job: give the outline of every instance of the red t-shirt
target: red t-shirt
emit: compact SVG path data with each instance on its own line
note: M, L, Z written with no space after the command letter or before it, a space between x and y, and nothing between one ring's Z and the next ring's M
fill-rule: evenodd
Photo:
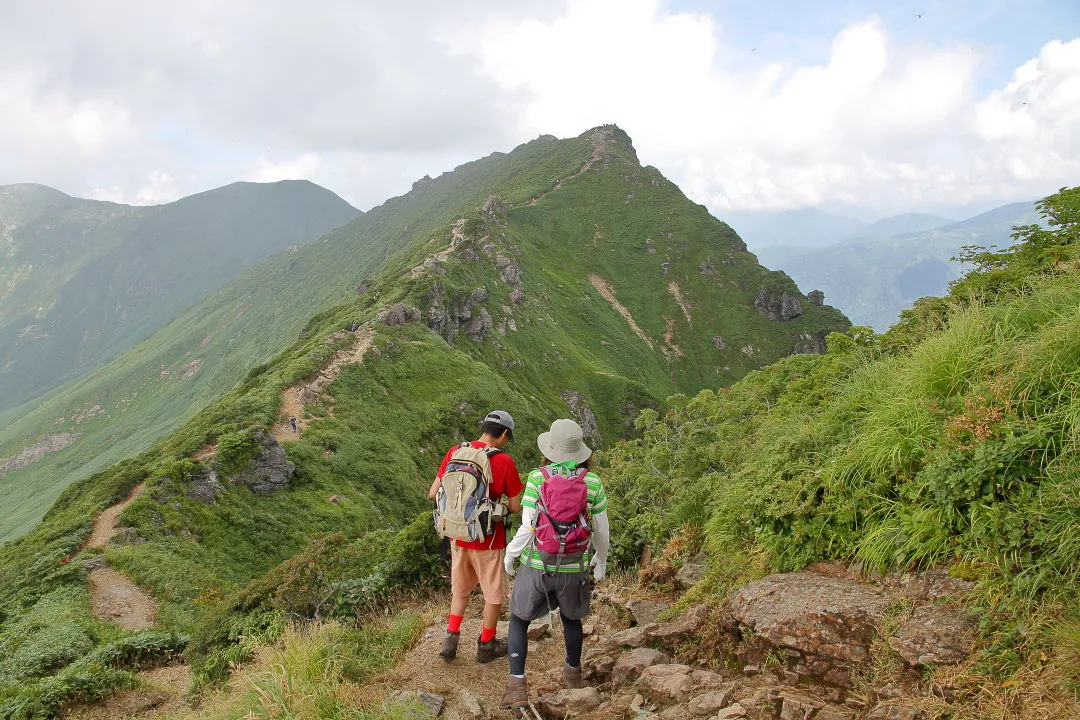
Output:
M504 496L512 498L520 494L524 488L513 460L506 452L500 452L490 457L492 476L492 482L489 488L489 497L496 500ZM471 549L503 549L507 546L505 527L503 523L497 523L493 535L476 541L455 540L459 547ZM436 477L441 479L445 472L448 463L454 452L460 446L454 446L447 451ZM480 449L486 448L487 444L478 440L469 442L471 446Z

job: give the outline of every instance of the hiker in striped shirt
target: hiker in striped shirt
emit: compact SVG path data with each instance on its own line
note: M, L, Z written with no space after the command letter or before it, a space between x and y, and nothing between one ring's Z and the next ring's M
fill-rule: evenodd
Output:
M539 435L537 444L544 457L540 467L529 473L522 499L522 523L506 550L505 568L512 577L517 572L510 604L511 614L508 641L510 673L502 707L516 708L528 705L528 690L525 675L528 627L531 622L559 608L567 654L562 676L568 688L582 688L581 658L583 641L582 620L589 611L593 579L600 581L605 577L609 538L606 495L601 479L588 468L592 452L584 443L582 428L571 419L559 419L552 423L550 431ZM515 569L515 561L520 559L520 567Z

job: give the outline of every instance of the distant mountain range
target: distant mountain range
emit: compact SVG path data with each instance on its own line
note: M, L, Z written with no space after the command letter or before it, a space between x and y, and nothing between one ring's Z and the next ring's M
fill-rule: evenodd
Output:
M42 185L0 185L0 410L15 407L66 381L96 367L145 338L197 301L261 260L292 245L311 241L361 213L332 192L306 181L285 181L267 184L237 183L159 206L139 207L75 198Z
M866 226L843 239L826 245L807 247L798 242L802 237L795 228L788 227L792 240L789 244L773 243L777 235L769 235L765 244L749 245L765 266L784 270L802 287L822 290L829 302L842 310L855 323L884 331L896 321L900 313L920 297L945 295L949 283L965 272L961 263L951 260L967 245L1006 247L1010 244L1013 226L1035 223L1039 220L1032 201L1005 205L960 222L947 222L935 227L927 227L942 219L932 215L900 215ZM776 218L775 232L779 233L781 218Z

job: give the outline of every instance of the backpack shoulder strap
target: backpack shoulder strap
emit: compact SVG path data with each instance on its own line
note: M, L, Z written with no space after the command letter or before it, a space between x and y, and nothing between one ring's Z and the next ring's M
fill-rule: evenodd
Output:
M489 459L493 457L498 454L505 452L499 448L495 448L490 446L485 447L485 452Z

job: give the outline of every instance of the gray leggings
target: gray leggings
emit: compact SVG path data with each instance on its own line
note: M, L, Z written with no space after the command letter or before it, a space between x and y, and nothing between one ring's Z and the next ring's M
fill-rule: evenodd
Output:
M530 621L512 614L510 619L508 637L508 650L510 673L516 675L524 675L528 648L528 639L527 635ZM580 667L583 641L582 621L568 618L560 612L564 635L566 654L566 664L571 667Z

